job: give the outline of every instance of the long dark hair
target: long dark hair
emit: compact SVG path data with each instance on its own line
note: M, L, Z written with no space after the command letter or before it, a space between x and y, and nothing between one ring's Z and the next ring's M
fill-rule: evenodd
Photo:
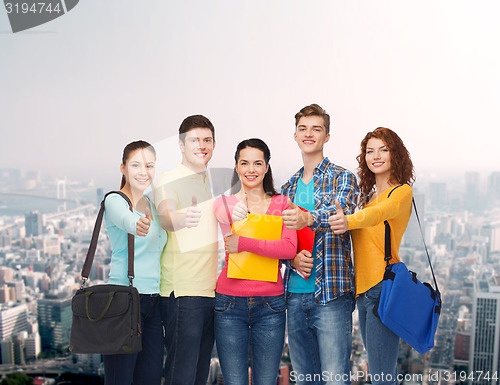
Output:
M264 155L265 164L268 166L268 170L265 175L263 181L263 186L265 193L271 196L278 195L274 187L274 185L271 167L269 163L271 156L270 151L268 147L265 142L260 139L256 138L253 138L244 140L238 144L235 154L235 162L237 165L241 150L242 150L248 147L257 149L262 151ZM240 181L237 174L236 169L233 169L233 175L231 185L231 194L237 193L240 189L241 182Z
M360 153L357 157L358 163L358 175L360 179L359 187L361 191L359 203L360 208L367 204L370 198L375 181L375 174L369 169L365 159L366 155L366 149L369 139L374 138L382 140L389 150L391 157L391 170L389 182L393 184L413 184L415 179L413 166L410 155L401 138L393 130L383 127L379 127L372 131L367 133L361 143Z
M137 150L143 149L147 149L152 152L155 156L156 158L156 153L154 147L146 141L140 140L139 141L135 141L130 143L126 145L123 151L122 160L122 164L125 165L129 158L131 154ZM126 180L125 175L122 175L121 184L120 189L124 187L126 183Z

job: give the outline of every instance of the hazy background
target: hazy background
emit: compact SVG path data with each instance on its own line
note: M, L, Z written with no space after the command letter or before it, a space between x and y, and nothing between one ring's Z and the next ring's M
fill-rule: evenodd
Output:
M499 1L346 1L246 1L82 0L73 10L58 19L28 31L12 34L3 5L0 11L0 167L42 171L55 177L94 181L108 188L120 183L119 164L124 144L141 138L158 145L160 160L157 175L165 168L171 168L179 157L175 135L184 116L203 113L216 125L216 146L212 166L231 167L235 144L248 137L260 137L270 144L273 167L279 180L290 176L301 164L300 153L293 139L294 113L307 104L318 103L332 115L332 138L324 153L336 163L355 170L359 143L366 132L382 125L399 132L411 153L419 178L434 180L471 171L489 172L500 169L498 155L500 88Z

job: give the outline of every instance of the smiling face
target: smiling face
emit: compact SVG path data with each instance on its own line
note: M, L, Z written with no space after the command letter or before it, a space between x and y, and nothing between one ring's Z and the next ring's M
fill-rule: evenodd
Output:
M264 154L261 150L251 147L247 147L240 150L238 161L235 165L236 172L237 172L241 181L242 185L246 191L260 187L263 188L263 180L269 168L265 161Z
M182 163L187 167L196 172L206 171L206 167L212 156L215 143L211 130L208 128L195 128L187 131L183 139L179 141L180 148L183 156Z
M144 191L153 181L155 173L155 165L156 157L154 153L147 149L139 149L130 154L125 164L121 164L120 169L126 179L126 183L129 184L132 190Z
M369 170L373 172L377 176L385 176L389 179L391 171L391 154L389 149L385 143L380 139L376 138L372 138L368 140L366 147L365 158Z
M322 152L324 144L328 141L330 137L329 133L327 134L323 119L321 116L312 115L301 117L297 124L296 131L294 134L294 140L298 143L299 147L304 154L312 154Z

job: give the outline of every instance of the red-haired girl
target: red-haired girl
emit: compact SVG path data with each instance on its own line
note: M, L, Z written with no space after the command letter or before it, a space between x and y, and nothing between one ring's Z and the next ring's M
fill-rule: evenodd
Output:
M412 192L410 185L414 181L413 165L408 151L397 134L388 128L379 127L366 135L361 144L361 151L357 158L359 165L358 170L360 191L359 206L360 210L353 214L345 216L337 201L337 213L329 218L331 228L335 234L341 234L350 229L353 243L356 291L360 328L368 359L368 365L373 384L397 384L397 363L399 344L399 337L383 324L373 312L373 308L380 294L386 264L385 259L385 228L384 221L388 221L391 228L391 244L392 258L389 263L396 263L400 261L398 255L400 244L411 214Z

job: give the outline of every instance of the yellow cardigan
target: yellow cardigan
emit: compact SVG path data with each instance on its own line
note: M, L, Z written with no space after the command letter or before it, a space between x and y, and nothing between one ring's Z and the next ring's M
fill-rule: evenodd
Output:
M347 216L348 224L353 243L356 294L360 295L383 280L386 263L384 259L385 253L385 229L384 220L388 220L391 228L391 252L392 258L389 263L396 263L400 261L398 256L400 244L411 214L412 194L412 189L409 185L405 184L394 190L390 197L387 197L394 187L389 188L373 201L367 204L362 210Z

